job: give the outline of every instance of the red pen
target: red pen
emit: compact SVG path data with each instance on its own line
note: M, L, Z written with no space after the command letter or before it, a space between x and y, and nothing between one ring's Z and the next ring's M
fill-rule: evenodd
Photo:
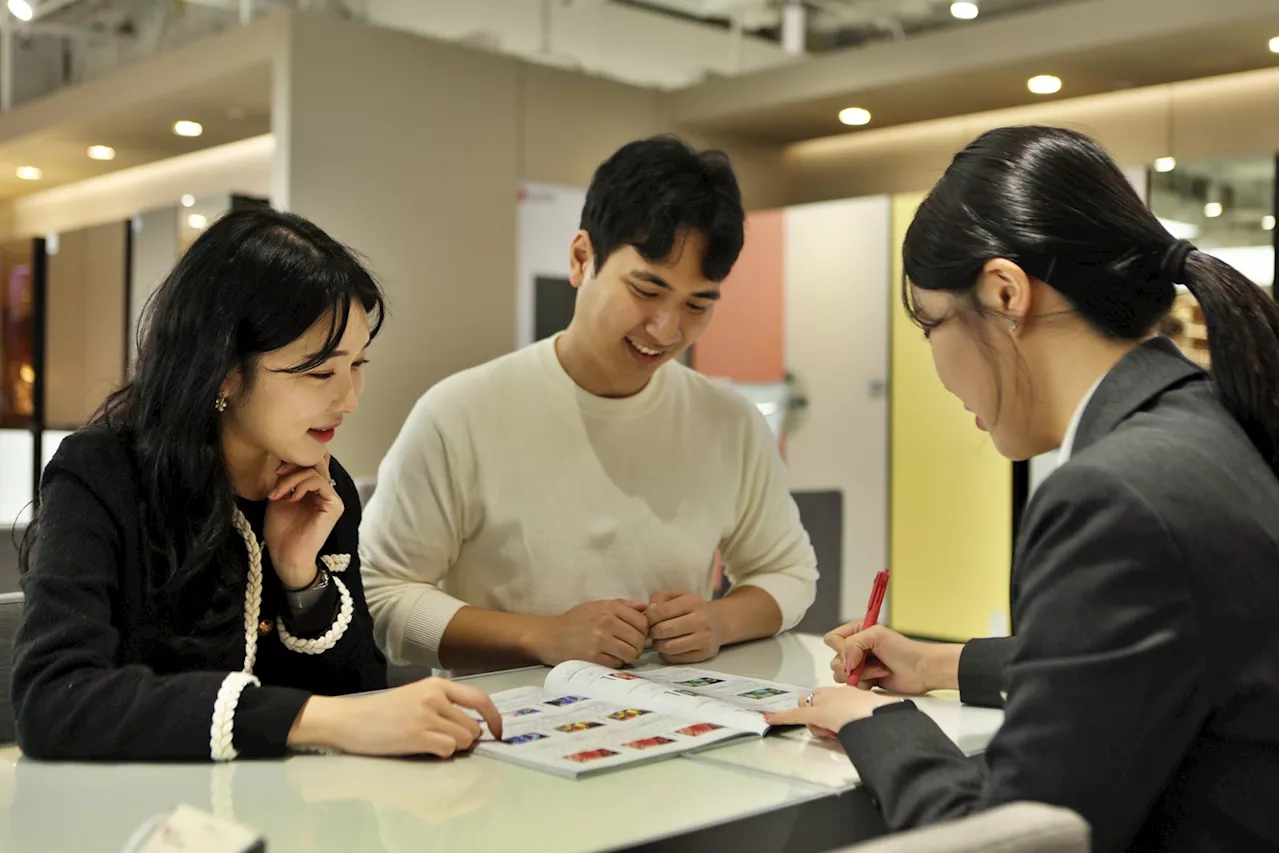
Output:
M873 625L877 624L879 615L885 596L889 579L889 572L886 568L875 576L866 615L862 623L861 630L866 630ZM858 686L862 669L869 655L864 655L862 661L850 672L847 681L847 686Z

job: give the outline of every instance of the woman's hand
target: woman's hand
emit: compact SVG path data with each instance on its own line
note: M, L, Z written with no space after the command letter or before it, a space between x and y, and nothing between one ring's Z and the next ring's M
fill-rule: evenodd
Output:
M841 684L847 683L849 673L867 658L857 686L863 690L878 687L895 693L918 695L937 689L956 689L958 685L958 663L962 645L930 643L911 640L888 628L876 625L865 631L859 631L860 622L851 622L827 634L823 641L837 653L830 663L834 680Z
M332 485L329 470L329 454L326 453L322 461L314 467L304 469L285 462L277 471L279 479L269 495L264 524L264 537L274 570L287 589L304 589L316 576L318 555L344 510L343 502Z
M349 697L311 697L290 730L289 746L315 746L336 748L348 753L375 756L391 756L429 754L448 757L473 745L483 732L478 723L457 706L474 709L482 716L495 738L502 737L502 719L488 695L473 687L438 678L429 678L369 696Z
M847 724L870 716L877 707L901 701L897 698L865 690L842 687L838 688L823 688L801 698L801 705L794 710L765 715L771 725L804 724L813 735L823 737L834 737Z

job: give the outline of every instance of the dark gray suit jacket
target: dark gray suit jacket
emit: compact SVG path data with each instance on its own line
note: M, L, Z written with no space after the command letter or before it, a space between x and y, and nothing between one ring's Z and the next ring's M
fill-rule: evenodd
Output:
M987 750L986 772L967 760L928 717L908 703L888 706L839 732L846 751L894 829L940 821L1011 801L1030 800L1070 807L1091 823L1095 851L1236 851L1277 849L1277 760L1278 522L1277 477L1218 400L1206 375L1160 338L1130 352L1102 381L1083 413L1071 459L1042 483L1026 511L1012 574L1013 639L972 641L961 656L962 699L998 705L1007 690L1006 720Z

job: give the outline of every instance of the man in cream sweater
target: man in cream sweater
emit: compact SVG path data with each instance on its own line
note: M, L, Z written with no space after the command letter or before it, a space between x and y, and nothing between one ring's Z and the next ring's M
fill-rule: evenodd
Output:
M570 282L578 290L573 321L564 333L443 380L420 398L380 468L378 484L360 529L364 580L379 642L392 661L461 669L581 659L616 667L635 660L649 642L670 664L709 660L724 645L774 634L796 625L814 598L817 574L814 554L789 491L775 439L750 401L675 361L706 329L743 242L744 213L734 171L723 153L694 151L672 136L629 143L598 168L587 194L580 227L569 248ZM733 588L723 599L711 600L716 552L720 553Z

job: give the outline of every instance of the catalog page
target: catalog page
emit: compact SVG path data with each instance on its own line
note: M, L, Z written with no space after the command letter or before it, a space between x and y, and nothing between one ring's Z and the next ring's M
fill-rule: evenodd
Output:
M712 722L678 718L646 708L606 702L569 691L545 690L529 687L494 694L492 698L503 718L503 740L496 741L486 732L476 750L485 755L572 778L666 757L750 733Z
M796 707L799 696L808 691L802 688L694 668L668 667L639 671L619 671L580 661L570 661L556 666L545 679L546 688L551 691L577 692L599 699L634 705L686 718L704 720L762 735L770 729L762 714Z

